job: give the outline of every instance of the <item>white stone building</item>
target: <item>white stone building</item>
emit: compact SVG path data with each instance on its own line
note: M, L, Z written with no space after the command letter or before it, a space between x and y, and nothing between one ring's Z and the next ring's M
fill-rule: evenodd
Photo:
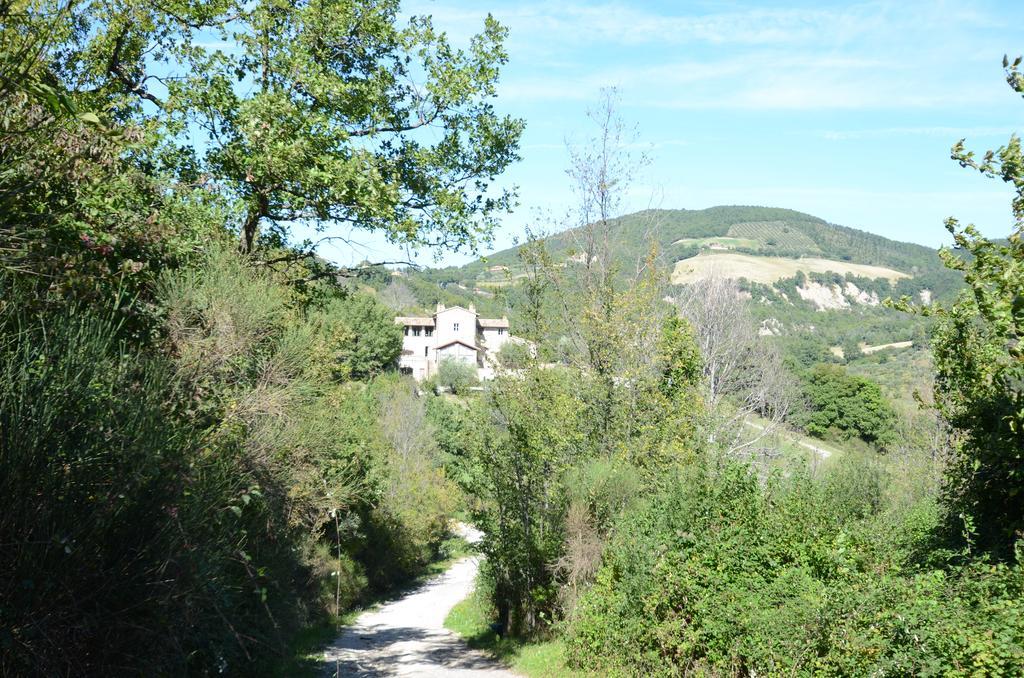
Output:
M404 327L403 347L399 362L399 369L404 373L411 374L418 382L435 375L442 360L453 359L475 365L480 379L489 379L493 377L497 351L510 338L508 318L495 319L480 318L472 304L468 309L457 306L448 308L439 303L432 317L396 317L394 321Z

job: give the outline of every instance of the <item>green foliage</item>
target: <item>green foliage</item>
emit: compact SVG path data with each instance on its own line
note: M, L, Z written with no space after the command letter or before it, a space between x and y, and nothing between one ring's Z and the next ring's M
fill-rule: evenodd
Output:
M611 528L615 520L640 494L642 483L636 469L622 463L604 459L592 459L569 471L565 480L566 491L568 500L585 506L589 515L594 522L594 528L606 534Z
M666 318L663 322L657 348L657 364L660 371L659 388L665 397L676 398L697 386L702 377L702 361L698 345L692 329L684 318L674 315Z
M10 273L5 284L26 288L25 302L39 309L71 303L115 306L126 331L148 338L158 324L152 304L152 283L164 271L192 261L202 244L223 237L220 225L229 216L224 204L205 192L175 184L162 175L146 173L129 160L130 154L142 154L137 133L131 129L119 135L59 109L55 114L30 93L13 89L0 90L0 244L0 270ZM7 42L17 27L5 22L0 29L0 41ZM1 52L0 69L6 71L9 53Z
M348 297L330 302L324 310L315 315L319 339L315 348L319 360L330 369L331 376L340 381L369 378L395 366L402 347L402 328L394 323L394 313L374 297L365 293L357 293Z
M497 357L501 366L506 369L517 370L526 368L532 358L530 347L526 344L515 341L508 341L502 345L497 353Z
M700 411L697 385L701 367L693 338L685 323L671 318L654 337L647 337L656 348L654 361L644 373L626 372L633 382L609 380L586 369L532 365L496 380L489 390L490 416L486 411L469 416L450 410L446 416L452 433L442 432L443 445L458 449L464 487L481 501L473 516L486 535L483 543L500 623L512 633L541 633L573 607L579 594L588 586L599 563L603 545L614 519L643 489L657 484L667 469L692 452L696 415ZM603 429L598 421L609 387L616 406L616 425ZM467 446L461 439L470 420L479 430ZM611 370L621 370L621 365L609 364ZM488 418L499 422L495 430Z
M796 415L796 421L810 434L819 437L827 437L830 433L848 437L856 436L882 447L893 442L894 427L896 415L878 385L863 378L848 374L841 366L818 364L804 375L802 392L807 402L807 411Z
M440 454L430 437L408 436L424 407L395 375L369 383L338 383L329 376L334 365L319 363L320 311L308 317L297 308L290 288L226 250L213 248L196 268L163 275L153 294L163 312L164 353L126 345L113 321L91 309L72 308L37 319L27 314L32 304L5 303L0 308L0 356L5 376L2 414L27 423L0 422L0 450L6 470L0 526L6 548L0 563L6 581L21 582L3 593L4 626L13 630L1 649L4 665L99 673L137 666L139 671L252 674L256 664L282 648L301 625L328 613L336 615L376 592L407 581L440 554L459 495L440 469ZM406 432L393 428L396 421L410 424Z
M178 410L169 365L124 346L111 322L74 309L32 321L13 304L4 304L0 428L3 501L0 522L4 553L0 560L5 638L0 654L4 667L15 672L106 673L128 670L185 673L219 665L234 671L276 645L282 632L302 617L298 604L305 576L289 545L288 532L274 503L279 487L247 466L239 446L207 439Z
M968 287L951 307L931 310L940 316L932 343L936 368L936 402L943 415L960 435L946 490L950 514L950 529L1000 556L1019 559L1016 550L1024 533L1024 368L1024 236L1024 158L1018 136L1013 136L1005 147L987 152L981 161L965 149L962 140L953 147L953 158L989 177L998 177L1016 190L1012 205L1015 229L1004 245L985 239L972 224L961 228L955 219L947 220L947 227L966 256L960 257L949 251L942 253L947 267L963 272ZM1019 58L1011 64L1004 60L1009 85L1024 96L1024 83Z
M695 466L665 492L631 512L618 525L596 581L570 625L567 653L572 664L599 672L628 675L729 674L865 675L879 673L933 675L1008 674L1024 660L1024 626L1020 619L1024 571L981 563L945 571L917 564L916 555L926 550L939 515L933 502L921 499L908 510L894 511L864 498L881 497L879 469L850 467L842 477L817 483L802 475L772 479L764 486L744 466Z
M454 606L444 621L444 626L462 637L471 648L486 652L511 668L516 674L537 678L573 678L590 675L576 671L566 665L564 642L559 639L530 640L508 635L500 635L493 629L495 610L492 603L492 594L485 579L481 578L472 594Z
M0 4L0 404L0 577L0 674L264 675L302 625L334 616L376 592L406 581L443 553L459 494L440 467L442 455L426 427L394 428L424 417L411 385L388 373L402 342L391 315L368 294L345 291L310 243L289 249L286 224L350 222L408 246L475 247L512 197L492 187L496 176L516 158L521 122L494 113L492 104L505 31L489 17L467 50L457 50L423 17L400 26L398 2L172 3ZM251 255L261 224L272 224L256 256L239 257L227 244L238 230ZM380 286L392 276L380 267L365 265L360 279ZM160 91L151 91L150 67L160 72ZM207 48L211 38L231 42L233 49Z
M788 366L792 372L800 372L821 363L828 363L835 362L839 359L831 352L828 342L820 336L804 334L786 336L779 341Z
M469 490L486 501L474 517L478 526L486 533L481 547L487 558L486 568L494 582L500 621L510 631L533 632L552 621L555 607L555 588L549 565L560 553L562 545L561 521L563 508L562 474L583 457L585 440L582 423L583 405L574 395L574 371L563 369L542 369L534 367L517 376L500 377L490 390L491 404L502 427L479 442L473 453L479 472Z
M447 390L454 394L466 394L471 387L475 386L479 383L476 364L453 358L446 358L440 362L435 380L438 386Z
M238 3L228 0L200 5L179 2L169 6L133 2L115 6L99 3L70 6L67 23L89 28L68 36L64 65L70 82L91 82L114 102L119 116L141 122L160 135L164 159L182 174L207 175L244 208L240 226L244 250L252 250L261 226L269 226L268 242L282 242L289 222L306 221L325 229L338 222L385 233L394 243L472 247L493 228L496 213L511 206L510 192L489 189L494 178L516 159L523 122L495 113L492 103L501 66L507 57L502 44L507 31L489 16L466 50L455 49L427 16L400 20L399 2L391 0ZM156 93L147 87L149 69L160 69L167 93ZM207 46L210 35L232 43L231 50ZM199 147L189 147L195 134L206 134Z
M755 239L759 244L757 248L736 244L737 250L756 255L797 257L808 256L890 267L914 276L897 283L896 294L916 294L923 289L929 289L937 299L950 298L960 287L960 275L943 267L934 249L915 244L899 242L852 228L830 224L814 216L786 209L746 206L720 206L701 210L646 210L611 220L609 249L613 257L613 264L623 271L629 270L646 255L651 245L656 245L667 265L697 254L702 250L693 240L709 238L729 242L729 236L738 235L746 240ZM489 255L486 262L480 261L446 272L450 278L472 288L475 282L485 279L491 266L507 266L512 279L523 272L518 252L524 245ZM556 262L565 261L579 236L579 228L548 236L543 242ZM658 226L653 243L649 237L654 223ZM774 240L776 245L768 246L767 240Z
M796 227L796 221L759 221L737 223L730 226L728 230L728 235L742 238L753 239L764 244L765 248L764 253L777 256L785 256L791 253L808 254L821 254L822 252L813 239ZM814 220L809 219L807 223L813 224Z

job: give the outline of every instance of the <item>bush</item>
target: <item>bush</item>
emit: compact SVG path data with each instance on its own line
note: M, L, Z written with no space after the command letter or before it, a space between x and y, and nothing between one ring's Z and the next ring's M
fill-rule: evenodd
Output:
M507 341L497 353L498 360L502 367L512 370L517 370L524 369L529 363L532 357L530 348L527 344L514 341Z
M590 585L598 569L610 530L615 520L639 495L641 487L640 473L627 464L606 459L593 459L568 472L565 481L568 505L564 522L565 542L562 555L556 560L554 569L558 580L561 613L568 616L573 614L580 596Z
M1 664L14 674L201 673L217 669L232 673L273 649L302 616L298 605L304 574L268 498L275 491L256 477L242 460L238 446L214 444L176 411L171 367L159 358L143 356L124 345L111 322L74 309L35 321L14 315L17 304L3 305L4 342L0 346L0 492L0 560Z
M618 524L593 588L584 596L569 628L569 656L575 665L596 671L665 675L688 673L708 674L911 675L1012 673L1024 658L1024 570L978 562L963 567L935 568L917 560L927 551L940 515L936 502L927 499L906 510L894 511L869 498L883 494L879 468L853 463L838 476L819 484L804 475L772 479L764 486L744 467L728 463L719 470L707 463L690 469L670 489L628 513Z
M478 384L477 368L475 364L449 358L441 361L436 376L436 383L438 387L447 389L454 394L462 395L468 392L471 387Z
M339 380L364 379L372 377L396 366L402 345L402 328L395 324L393 313L369 294L357 293L349 297L329 302L324 310L314 315L319 340L315 348L318 359L328 366L332 377Z
M797 417L797 423L812 435L822 438L837 434L841 437L859 437L868 442L883 447L893 442L896 414L878 385L864 378L849 374L841 366L820 364L814 367L803 377L803 394L807 400L808 410Z
M113 313L73 307L39 316L12 291L0 308L0 545L0 673L94 674L125 673L254 675L268 656L280 653L303 624L368 599L368 594L406 581L439 554L458 495L440 469L440 455L428 430L414 424L424 411L408 383L392 375L371 383L335 381L336 362L325 362L317 350L324 312L306 317L291 291L266 273L250 267L232 251L213 248L195 269L163 274L153 294L164 314L163 352L129 343ZM372 351L350 353L365 364Z

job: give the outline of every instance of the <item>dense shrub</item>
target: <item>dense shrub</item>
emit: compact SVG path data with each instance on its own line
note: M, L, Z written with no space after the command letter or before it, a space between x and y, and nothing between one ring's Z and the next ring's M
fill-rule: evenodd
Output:
M802 392L807 402L807 410L795 416L796 422L809 433L818 437L836 436L843 437L858 437L868 442L883 446L892 443L897 416L878 385L864 378L848 374L841 366L821 364L811 369L804 375Z
M349 381L354 373L378 372L389 365L394 328L392 320L372 298L342 297L305 316L290 303L289 290L267 275L249 267L231 252L212 252L203 270L176 276L164 285L170 338L182 376L212 427L211 435L231 436L243 446L254 469L278 480L287 493L279 498L292 526L303 538L328 542L338 560L354 559L371 590L382 590L402 582L429 561L447 534L447 517L454 508L454 491L440 472L436 445L415 422L423 419L423 404L413 396L410 384L394 375L369 383ZM364 340L335 342L335 335L323 331L332 327L349 337L358 326ZM383 336L380 342L369 336L375 331ZM331 607L339 607L337 591ZM324 350L325 343L340 352Z
M213 444L176 412L171 368L159 358L148 358L123 345L109 321L73 310L47 317L37 324L3 304L4 341L0 347L0 487L4 507L0 512L0 610L4 639L0 646L0 662L7 673L90 674L135 672L184 673L220 669L232 672L280 644L280 634L299 620L303 572L290 548L286 531L267 496L275 491L245 466L241 448L231 444Z
M446 389L454 394L465 394L469 388L478 384L477 368L475 364L449 358L441 361L435 379L437 386Z
M333 377L340 380L363 379L374 376L395 366L402 346L402 328L394 323L394 313L371 295L364 293L356 293L350 296L328 303L325 308L314 317L319 337L316 348L320 361L329 368Z
M907 511L893 512L871 497L881 497L883 479L877 468L849 467L843 477L819 484L804 476L772 480L764 487L745 467L730 465L718 470L702 465L687 472L672 488L630 513L618 526L593 588L585 595L570 626L569 653L575 665L605 672L671 674L683 672L726 674L870 675L879 673L909 675L1012 673L1024 658L1024 624L1021 620L1024 571L978 562L961 568L935 569L919 562L920 554L927 553L939 512L933 501L923 498Z
M1024 153L1019 136L1013 135L1006 144L979 157L961 141L952 148L952 159L989 177L1000 179L1015 190L1011 203L1013 230L1004 242L988 240L972 225L962 226L952 217L945 223L963 257L949 250L940 253L947 268L963 273L967 287L949 308L925 309L941 317L932 345L936 364L936 402L940 411L959 434L945 492L949 510L947 524L953 534L960 534L997 557L1021 562L1024 555L1024 353ZM1024 95L1024 56L1014 60L1002 59L1008 85L1019 95Z
M0 664L12 671L83 674L129 672L254 674L265 658L280 653L301 625L327 613L339 613L370 595L406 581L440 553L458 496L440 469L440 454L427 431L416 428L425 408L410 384L393 374L373 382L338 382L335 366L317 350L324 311L306 316L289 289L227 250L212 247L196 267L162 275L152 297L163 311L162 352L128 343L111 315L74 307L35 318L9 294L0 308L0 445L2 508L0 512L0 612L7 634L0 638ZM344 313L344 298L330 312Z
M497 353L497 357L502 367L509 369L516 370L525 368L528 364L532 356L529 345L515 341L510 341L505 343Z

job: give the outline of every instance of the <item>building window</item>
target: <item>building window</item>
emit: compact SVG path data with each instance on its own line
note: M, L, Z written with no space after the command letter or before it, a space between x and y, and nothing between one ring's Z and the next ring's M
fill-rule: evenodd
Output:
M456 322L454 323L453 324L453 331L455 332L459 332L459 324L460 323Z
M505 328L500 328L499 326L498 331L498 335L504 335L505 332Z
M409 335L409 330L410 330L409 326L405 326L404 329L404 335L407 336Z
M430 337L433 335L433 328L431 327L426 327L424 330L425 336Z
M429 347L424 347L424 356L427 357L428 355Z
M414 327L413 330L413 336L419 337L421 334L421 328L419 327Z

